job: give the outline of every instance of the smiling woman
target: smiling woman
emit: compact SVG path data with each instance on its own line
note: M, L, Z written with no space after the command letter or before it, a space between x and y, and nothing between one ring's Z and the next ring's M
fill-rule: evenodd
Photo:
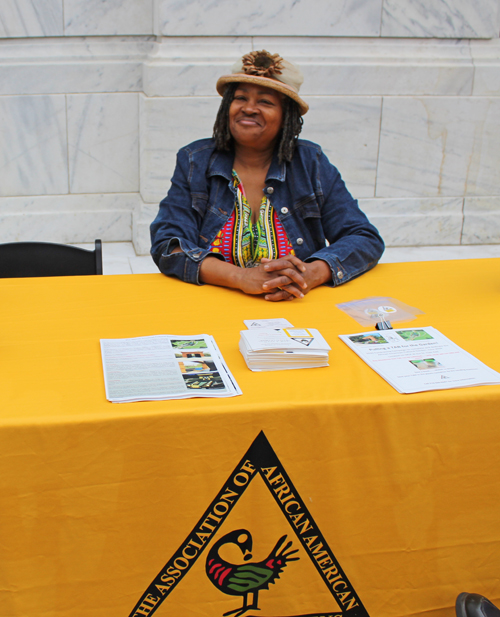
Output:
M264 50L247 54L233 66L232 73L221 77L216 84L222 98L212 138L196 141L180 150L170 189L151 228L153 258L162 272L196 284L208 283L237 289L250 294L263 294L268 301L292 300L325 283L340 285L375 266L383 251L383 241L347 190L337 169L331 165L319 146L298 138L308 106L298 94L303 78L299 69L276 54L272 55Z

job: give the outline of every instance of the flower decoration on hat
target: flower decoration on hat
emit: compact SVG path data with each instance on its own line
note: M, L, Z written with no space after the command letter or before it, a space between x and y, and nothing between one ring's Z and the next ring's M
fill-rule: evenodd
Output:
M243 68L243 72L250 75L272 78L276 75L280 75L284 69L283 58L277 53L272 55L265 50L260 51L254 51L247 54L242 57Z

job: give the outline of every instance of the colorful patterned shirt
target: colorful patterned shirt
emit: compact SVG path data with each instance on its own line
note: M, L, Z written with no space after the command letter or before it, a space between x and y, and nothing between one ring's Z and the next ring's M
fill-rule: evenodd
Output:
M236 172L232 170L233 181L237 194L235 202L235 208L232 214L224 226L219 232L211 244L211 251L222 254L227 262L242 267L253 267L259 264L263 258L276 259L291 254L296 254L276 213L268 198L263 196L257 221L252 224L252 211L248 203L243 186Z

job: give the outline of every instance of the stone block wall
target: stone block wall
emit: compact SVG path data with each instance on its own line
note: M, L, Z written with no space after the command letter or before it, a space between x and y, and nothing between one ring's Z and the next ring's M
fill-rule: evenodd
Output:
M69 242L133 240L138 253L149 252L148 226L168 189L178 148L194 139L210 136L219 100L214 83L238 57L252 49L269 49L300 65L306 77L301 93L310 105L302 136L320 143L387 242L391 246L500 243L500 0L321 0L217 0L2 0L0 11L0 241L37 240Z

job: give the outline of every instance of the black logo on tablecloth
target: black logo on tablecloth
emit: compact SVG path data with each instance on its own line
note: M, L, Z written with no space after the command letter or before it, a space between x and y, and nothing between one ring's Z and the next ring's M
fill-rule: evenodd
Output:
M254 441L229 478L186 539L154 579L135 606L128 617L150 617L186 575L216 534L237 502L256 475L260 475L290 526L338 605L340 610L332 612L321 612L289 617L369 617L366 610L295 488L263 432L261 432ZM265 589L275 581L288 563L297 559L291 541L285 536L279 539L266 560L252 564L239 572L227 571L233 564L217 562L218 550L224 542L239 544L244 556L251 550L251 533L244 529L239 529L224 535L210 549L206 563L206 572L211 582L223 592L243 598L243 605L224 614L233 617L252 617L247 611L258 610L258 592ZM225 573L222 586L216 582ZM253 576L249 576L254 566ZM217 569L217 580L214 573Z

